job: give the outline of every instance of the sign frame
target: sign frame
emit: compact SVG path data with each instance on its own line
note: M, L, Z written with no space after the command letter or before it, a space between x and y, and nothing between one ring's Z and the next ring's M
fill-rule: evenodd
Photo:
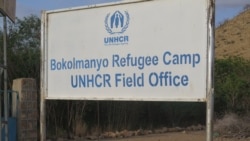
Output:
M207 81L206 86L206 98L201 100L185 100L181 99L163 100L166 101L191 101L206 102L207 106L206 111L207 116L206 121L206 131L207 135L206 139L207 141L211 141L213 140L212 131L213 125L214 99L214 41L215 35L214 37L215 31L214 33L215 26L214 22L215 18L215 0L204 0L207 2L208 6L206 10L207 10L207 58L206 62L207 66L206 81ZM46 111L45 113L46 100L50 100L52 99L48 98L46 93L47 89L46 82L47 71L46 61L44 58L46 55L47 48L44 47L47 45L48 37L47 39L46 35L48 31L46 22L49 20L47 16L47 14L52 13L56 13L64 11L71 11L78 10L83 8L86 9L90 9L98 7L103 7L112 6L131 3L137 3L145 1L155 1L153 0L134 0L130 1L126 1L110 3L106 4L94 5L89 6L72 8L57 10L48 11L44 11L42 12L41 37L42 38L41 45L41 89L40 110L41 110L40 117L40 136L41 141L45 141L46 139L46 119L45 121ZM100 99L96 98L98 99L80 99L83 100L122 100L120 99ZM124 100L143 101L162 101L160 100L146 100L130 99L126 99ZM69 99L72 100L77 100L75 99ZM64 99L62 98L57 98L60 99Z
M203 11L204 6L198 10L203 10L201 14L199 14L199 17L204 16L203 14L206 14L207 18L202 18L202 20L199 20L198 24L202 23L204 25L196 27L198 25L192 27L192 29L185 31L189 31L190 32L195 29L196 36L198 39L191 37L191 39L185 39L185 42L189 43L189 44L188 48L184 47L186 45L182 44L180 44L174 45L176 44L171 42L166 48L164 44L163 41L165 37L164 36L171 36L168 34L164 34L163 32L163 36L159 36L162 41L159 46L162 48L160 53L156 56L159 61L157 62L159 62L156 66L156 67L151 64L150 68L155 68L153 69L155 72L153 73L157 73L159 74L154 75L151 75L150 70L142 71L138 69L135 69L131 67L116 68L109 66L108 65L108 70L104 70L103 72L94 70L92 69L80 69L82 70L77 69L69 70L71 69L59 68L57 69L58 64L60 66L64 64L59 61L63 60L62 62L70 62L72 67L73 62L75 65L75 61L71 61L71 57L77 61L79 60L83 62L85 55L87 59L86 59L88 62L88 57L91 58L93 56L101 56L101 61L103 56L108 56L111 58L113 54L105 50L109 48L103 47L99 48L95 47L98 46L99 47L103 45L93 45L84 42L88 42L91 38L87 40L81 41L85 37L84 33L87 34L92 31L87 31L85 32L86 29L80 27L82 26L73 22L72 25L70 21L79 20L81 21L81 24L83 24L81 18L84 18L84 16L80 17L79 14L84 14L84 12L88 12L92 10L91 12L99 11L103 9L107 11L107 7L117 7L125 5L125 6L130 7L134 5L135 4L144 4L144 3L148 4L152 4L156 3L156 5L163 2L164 4L168 2L157 0L145 1L141 0L136 0L132 1L127 1L108 4L99 5L91 7L92 6L83 7L79 7L67 9L53 10L44 12L43 14L45 15L43 20L44 22L44 29L42 37L42 42L45 42L42 46L42 58L43 66L42 64L43 71L40 72L44 74L44 80L40 83L43 83L45 88L44 92L46 93L45 98L48 99L70 99L74 100L75 99L80 100L78 99L87 100L120 100L124 101L128 100L137 101L206 101L206 97L207 93L206 90L208 87L208 82L209 78L208 74L209 70L206 70L210 67L208 65L208 60L209 52L206 52L210 49L209 48L204 46L208 46L206 42L208 42L209 35L205 35L204 33L208 33L208 12L207 14L205 9ZM87 87L75 88L71 87L72 84L72 75L67 72L74 72L73 74L75 75L86 74L90 76L92 74L96 74L98 75L103 73L107 73L111 74L111 79L116 78L116 74L113 71L115 68L117 72L123 72L126 76L128 72L128 74L132 75L131 72L139 73L141 72L145 73L145 76L143 80L148 80L149 78L148 77L155 79L158 81L157 75L162 78L164 74L160 74L159 73L163 73L165 72L159 72L169 70L165 74L165 81L168 81L167 78L176 77L181 77L182 81L185 74L188 77L191 75L192 83L190 80L190 86L184 87L186 86L175 86L174 88L167 85L168 86L160 86L155 87L149 84L145 87L146 83L143 87L143 91L141 88L137 87L130 87L128 88L132 90L128 90L127 87L121 84L118 88L114 86L117 82L117 78L109 88L105 88L101 87L101 88L96 87L96 86L91 88ZM164 65L163 62L164 61L160 62L164 57L160 58L162 56L158 55L163 52L169 48L169 46L179 46L178 49L174 49L177 47L172 48L172 53L171 51L165 52L169 54L171 53L174 54L176 50L181 55L185 56L183 58L187 59L189 54L190 55L198 55L192 58L190 57L190 60L195 60L192 62L198 61L196 62L200 61L201 64L199 64L198 68L194 68L194 65L198 64L194 64L193 65L193 68L186 65L188 64L176 65ZM124 49L125 47L123 47L123 52L128 52L127 57L131 57L130 60L134 59L130 56L135 56L134 58L138 57L138 56L137 52L141 52L142 50L150 50L151 48L150 46L145 43L141 45L142 44L138 43L140 44L136 46L133 44L138 44L133 42L132 49L137 50L131 53L130 51ZM65 29L65 25L70 25L70 23L72 28L68 28L68 30L64 32L71 32L68 34L72 35L76 33L70 31L73 30L79 35L77 37L81 36L82 38L78 39L73 38L69 38L66 36L60 35L59 39L58 36L59 35L61 30ZM193 51L189 51L194 45L196 46L196 48L192 50L198 49L200 51L197 52ZM92 20L91 19L91 23L87 22L87 23L83 25L87 27L91 26L88 24L92 23L97 22ZM82 53L76 57L75 56L78 52L83 49L84 49L84 53ZM196 77L197 72L201 74L202 79L196 78ZM64 19L68 16L66 24L63 24L62 17ZM182 40L188 36L188 33L179 38ZM57 30L57 22L54 20L58 20L61 24ZM176 2L177 4L181 5L187 4L180 0L180 3ZM63 42L63 44L60 44L60 40L68 40L70 41L68 42ZM67 51L69 46L74 46L74 47L71 51ZM145 54L148 54L148 51L144 51L144 54L140 56L139 57L149 57L147 56L142 56ZM65 54L66 53L66 57L64 58L57 57L58 54L64 57L65 55L61 55L61 54ZM64 78L64 76L66 77L67 75L67 80L66 78L59 81L55 80L58 78ZM178 20L175 22L179 21L179 25L181 26L184 20ZM207 3L208 1L209 0L204 0L204 1L196 5ZM153 95L147 93L155 92L156 88L157 89L157 93ZM190 24L194 24L196 23L192 22L187 26L183 26L185 27L189 27L193 25ZM175 75L173 74L176 72L174 71L179 72L180 75ZM151 35L150 37L145 38L144 40L150 40ZM111 65L112 59L108 59L107 59ZM164 84L174 83L169 80L169 82L165 82L166 83ZM149 34L158 34L152 32L154 31L150 31ZM190 40L197 40L195 44ZM112 52L121 52L121 50L116 50ZM78 77L74 80L78 80L83 79ZM83 33L79 33L78 30L84 31ZM74 28L76 26L78 26L82 29ZM167 76L168 75L172 73L174 76ZM141 34L145 35L149 31L145 31L147 32ZM63 89L59 90L56 88L59 87ZM98 16L99 23L100 22L102 22ZM169 24L173 26L173 22L169 22L171 23ZM123 56L118 53L118 57ZM193 16L192 19L197 19L197 18ZM144 49L145 44L148 48ZM155 41L150 41L149 44L150 44ZM52 65L53 64L53 69L55 69L55 71L52 70ZM138 37L135 37L137 38L133 40L138 40ZM63 82L67 81L67 85ZM135 90L137 94L133 94ZM117 94L121 92L123 92L123 94ZM191 13L189 13L188 16L191 16ZM174 19L172 16L172 20L175 20L175 16ZM136 15L135 17L130 17L134 19L135 19ZM55 46L54 49L50 47ZM149 79L152 81L157 81L155 80ZM153 53L148 56L152 55L155 55ZM95 60L99 59L100 58L95 58ZM98 27L100 27L100 24L98 24ZM164 25L161 25L161 29ZM133 28L133 30L138 30L134 28ZM81 43L79 45L79 39ZM140 42L144 42L140 40L138 41ZM64 44L68 44L65 47ZM61 47L58 50L57 47ZM74 52L73 50L79 50ZM123 54L124 57L127 54ZM162 66L160 66L160 63L162 63ZM172 69L176 67L178 69ZM83 73L79 73L80 70ZM100 76L100 78L102 77L106 77L104 76ZM155 77L149 77L151 76L157 76ZM164 81L164 78L160 80ZM168 94L165 94L167 90ZM103 20L104 20L105 15L104 17L103 15ZM175 37L180 35L178 34L179 35L175 35ZM52 61L53 60L55 63L52 63ZM70 80L70 74L71 76L71 81ZM105 24L106 28L107 30L107 24L106 26ZM203 40L199 42L198 40ZM117 49L118 47L120 45L117 45ZM152 58L148 58L152 60L153 56ZM155 70L160 70L157 72ZM114 94L109 94L111 93L116 93ZM79 47L75 47L76 46L81 46ZM129 47L127 46L126 46L127 49ZM182 50L186 50L187 51L182 51ZM201 30L203 31L199 31L199 29ZM137 32L136 36L138 36ZM58 53L58 51L62 52ZM88 56L89 53L91 55ZM69 82L71 82L70 86ZM142 28L145 29L145 27ZM100 30L100 28L97 29ZM186 73L187 70L187 74L184 73ZM170 29L169 27L168 30ZM80 60L79 58L80 55ZM56 58L58 59L53 59ZM121 79L123 78L118 78ZM149 83L151 82L146 82ZM127 94L124 93L126 92ZM101 95L99 94L102 93Z

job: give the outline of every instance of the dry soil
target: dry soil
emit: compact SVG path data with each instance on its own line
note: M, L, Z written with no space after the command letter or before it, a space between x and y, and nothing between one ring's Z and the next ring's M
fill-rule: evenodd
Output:
M127 138L119 139L110 139L100 140L103 141L206 141L206 132L204 131L197 131L195 132L179 132L173 133L157 134L153 134L145 136L139 136ZM219 137L212 140L217 141L250 141L250 138L239 139L235 138L225 138Z

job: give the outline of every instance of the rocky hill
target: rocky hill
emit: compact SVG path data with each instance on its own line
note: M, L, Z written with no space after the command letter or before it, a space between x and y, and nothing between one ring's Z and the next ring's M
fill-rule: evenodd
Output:
M230 56L239 56L244 58L248 60L250 60L250 8L248 8L248 9L242 12L237 16L230 20L225 21L225 22L216 29L215 34L215 56L217 59L226 58Z

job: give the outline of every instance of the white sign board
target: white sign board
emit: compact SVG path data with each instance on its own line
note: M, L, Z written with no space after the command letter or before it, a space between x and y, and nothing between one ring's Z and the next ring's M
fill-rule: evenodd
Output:
M51 11L45 11L43 15L42 52L42 87L45 93L45 99L68 99L101 100L127 100L150 101L206 101L207 88L208 56L208 0L152 0L150 1L133 1L90 7L75 8Z

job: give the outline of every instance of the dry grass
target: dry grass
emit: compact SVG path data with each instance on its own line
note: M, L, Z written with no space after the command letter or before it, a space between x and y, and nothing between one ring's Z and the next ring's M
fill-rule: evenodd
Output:
M244 58L250 60L250 9L247 9L234 18L230 20L225 21L225 23L221 25L216 29L215 34L215 57L220 59L222 58L226 58L230 56L239 56Z
M228 137L245 138L250 137L250 115L244 117L240 117L235 114L229 113L231 114L226 114L222 119L218 119L215 124L214 128L215 132L224 137Z

